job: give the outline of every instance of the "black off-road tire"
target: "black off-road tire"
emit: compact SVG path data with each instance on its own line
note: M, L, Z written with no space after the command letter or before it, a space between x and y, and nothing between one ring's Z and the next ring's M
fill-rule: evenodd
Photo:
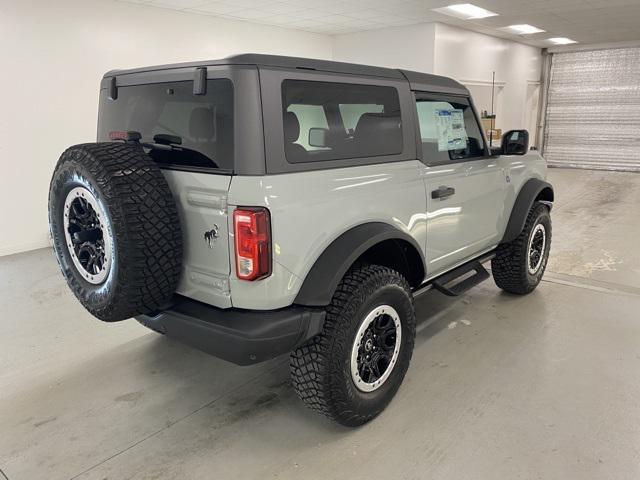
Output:
M50 186L49 199L49 223L56 256L63 274L70 288L85 308L96 317L104 321L119 321L138 315L153 312L169 302L176 289L180 274L182 261L182 234L176 206L168 185L159 168L140 146L111 142L75 145L66 150L57 163ZM106 214L103 235L110 234L112 241L110 269L104 281L98 284L87 282L85 274L74 263L68 242L64 234L65 200L71 191L78 187L92 194Z
M500 244L497 249L496 255L491 262L491 267L494 280L498 287L509 293L523 295L532 292L539 284L544 274L548 259L551 241L552 228L549 207L541 202L535 202L529 212L523 230L517 238L508 243ZM530 273L528 267L529 241L532 233L538 224L542 224L544 228L546 237L542 262L535 273Z
M313 338L292 353L290 359L290 371L293 385L298 396L307 406L346 426L359 426L373 419L384 409L394 396L403 380L412 356L415 334L415 316L411 291L408 283L402 275L392 269L377 265L360 265L349 271L338 286L331 303L327 308L327 313L322 333ZM400 352L390 375L378 389L370 392L363 392L357 388L351 374L351 352L356 334L366 315L378 305L390 305L397 311L401 322Z

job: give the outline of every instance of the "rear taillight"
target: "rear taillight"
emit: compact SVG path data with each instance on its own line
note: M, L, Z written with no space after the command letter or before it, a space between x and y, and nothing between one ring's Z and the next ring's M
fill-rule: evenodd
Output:
M235 210L233 214L235 245L236 274L239 279L253 281L269 276L271 272L271 232L269 211L265 208L259 207L243 207Z

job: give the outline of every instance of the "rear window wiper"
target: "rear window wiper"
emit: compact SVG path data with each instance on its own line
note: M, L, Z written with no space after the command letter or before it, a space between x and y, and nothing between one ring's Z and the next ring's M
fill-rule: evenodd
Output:
M168 134L158 134L154 135L153 140L156 144L169 145L182 145L182 139L180 136Z
M164 134L156 134L153 138L153 142L146 142L142 141L142 136L140 132L130 130L132 131L113 131L109 132L109 138L113 141L124 141L125 143L138 144L146 148L155 148L165 150L171 150L182 144L182 138L176 135Z
M149 150L162 151L167 152L171 151L194 158L200 158L202 162L208 162L212 168L219 168L218 164L212 159L198 150L182 146L182 137L175 135L161 133L153 136L153 142L148 142L142 141L142 135L136 131L113 131L109 133L110 140L120 140L132 144L138 145ZM173 163L172 161L155 159L164 163Z
M113 131L109 132L109 136L110 140L115 141L121 140L127 143L144 144L146 143L164 145L182 145L182 138L176 135L161 133L153 136L153 142L141 142L142 138L141 132L130 130L128 131Z
M175 150L179 151L188 150L192 150L182 146L182 138L178 136L167 134L157 134L153 136L153 142L138 142L142 147L150 149L167 150Z

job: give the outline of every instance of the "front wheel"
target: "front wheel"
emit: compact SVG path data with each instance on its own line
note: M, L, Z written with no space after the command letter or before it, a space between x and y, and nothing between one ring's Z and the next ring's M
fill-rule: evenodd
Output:
M510 242L499 245L496 252L496 256L492 259L491 267L495 283L500 288L510 293L519 294L527 294L534 290L540 282L544 273L548 259L551 241L551 220L548 206L536 201L529 212L523 230L517 238Z
M292 353L290 367L294 387L298 395L307 406L346 426L358 426L374 418L384 409L394 396L403 380L412 355L415 333L415 318L410 288L405 278L394 270L376 265L362 265L351 270L340 283L328 308L322 333L307 342Z

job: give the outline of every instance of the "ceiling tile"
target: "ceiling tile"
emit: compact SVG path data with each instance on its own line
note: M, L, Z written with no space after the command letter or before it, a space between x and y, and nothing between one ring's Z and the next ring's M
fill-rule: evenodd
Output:
M272 14L268 12L262 10L254 9L242 9L244 10L235 11L228 14L231 16L246 20L261 19L266 18L272 16Z
M316 19L325 16L321 10L318 10L306 9L301 11L293 13L292 15L299 18L308 19Z
M261 19L261 23L265 23L269 24L270 23L276 25L280 25L289 24L294 22L299 19L290 15L285 15L281 14L279 15L274 15Z
M194 8L202 5L207 3L207 0L153 0L147 5L176 9Z
M360 13L363 11L362 7L354 5L348 2L341 1L339 2L326 2L323 6L323 10L333 14L343 14Z
M195 14L215 16L334 35L365 30L437 21L471 30L538 46L547 46L546 38L550 36L568 36L582 43L609 42L628 40L640 40L640 0L473 0L471 1L500 15L483 19L467 21L434 12L433 9L452 4L455 0L114 0L135 3L142 3L144 6L180 10ZM546 30L543 34L520 36L498 30L509 25L525 23Z
M189 9L189 11L194 13L211 14L227 14L236 11L240 10L242 7L220 3L221 2L213 2L198 7L193 9Z
M261 7L261 9L280 15L294 14L300 11L305 10L305 8L301 6L297 6L293 4L282 2L274 2Z

